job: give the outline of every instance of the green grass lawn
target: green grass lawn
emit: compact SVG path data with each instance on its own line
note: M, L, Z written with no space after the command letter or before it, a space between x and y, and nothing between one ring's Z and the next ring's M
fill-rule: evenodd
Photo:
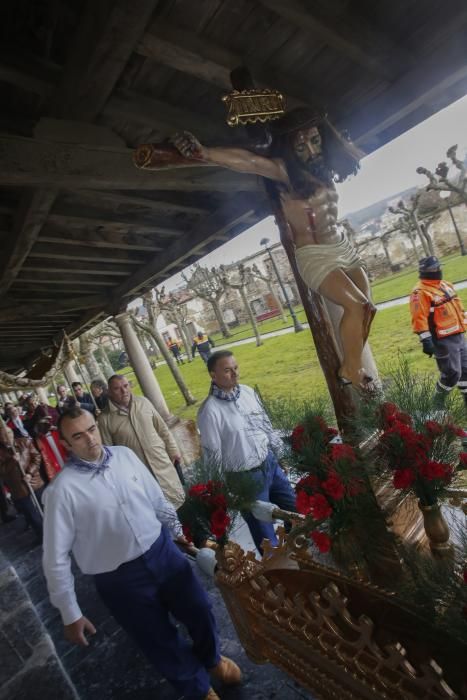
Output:
M241 382L251 385L258 385L263 395L269 398L293 398L298 400L326 396L327 392L325 381L319 365L310 332L306 331L299 334L290 334L266 339L263 345L257 348L253 342L235 348L235 354L241 369ZM437 375L435 361L422 354L418 339L411 331L410 318L407 304L380 311L376 316L371 331L370 342L381 377L386 376L402 355L416 372L433 372L433 380ZM155 372L163 393L172 412L182 417L195 418L200 402L206 397L209 387L209 377L204 364L198 356L195 361L179 367L189 387L199 402L194 406L186 407L167 366L162 364ZM467 290L460 290L460 296L467 307ZM141 392L133 377L136 394Z
M390 275L372 284L374 302L378 303L399 297L408 295L416 283L418 276L416 267L406 268L403 272ZM459 255L451 255L442 259L443 267L443 275L446 280L456 282L467 278L467 258ZM225 339L220 333L211 334L216 346L250 337L254 334L250 324L242 324L232 330L232 338ZM268 320L259 324L260 333L264 334L284 328L292 324L291 316L287 313L289 321L286 325L281 318ZM300 322L306 322L306 316L302 306L296 306L295 311Z

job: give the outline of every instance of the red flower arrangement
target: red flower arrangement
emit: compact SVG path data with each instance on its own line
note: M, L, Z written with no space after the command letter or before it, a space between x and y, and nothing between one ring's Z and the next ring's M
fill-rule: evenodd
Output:
M227 512L227 501L223 492L225 488L223 482L209 480L206 484L195 484L189 489L187 501L189 501L190 510L195 511L197 518L207 524L212 535L219 541L225 540L231 519ZM190 525L185 524L182 526L185 537L191 541L193 539Z
M451 423L441 423L429 419L415 430L413 418L398 410L395 404L383 403L379 410L379 419L382 432L379 439L378 452L387 459L388 465L393 471L393 484L396 489L403 490L412 489L423 505L433 505L452 480L455 473L453 462L455 451L454 444L457 438L463 431ZM462 468L462 452L459 458L459 468Z
M355 506L355 500L367 492L365 479L360 477L360 455L350 444L333 443L332 439L338 434L337 430L329 427L321 416L309 416L294 429L292 436L292 449L296 456L298 469L306 469L308 473L301 478L295 486L297 511L311 520L314 527L309 534L311 540L320 552L329 552L333 543L333 533L344 530L349 523L349 513Z

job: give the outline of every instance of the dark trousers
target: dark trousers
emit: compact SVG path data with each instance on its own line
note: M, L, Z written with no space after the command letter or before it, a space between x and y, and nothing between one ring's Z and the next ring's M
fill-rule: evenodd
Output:
M199 350L199 354L206 365L211 354L211 350L209 348L207 351L203 351Z
M124 564L114 571L94 576L99 595L119 623L144 652L160 674L164 676L186 700L203 700L211 686L207 670L217 665L220 660L220 654L217 628L208 598L185 556L177 549L166 529L162 528L161 534L149 551L135 560ZM193 644L184 640L169 617L169 613L186 626Z
M4 522L6 522L9 514L8 511L8 501L5 494L4 489L3 483L0 479L0 519Z
M464 333L460 333L440 339L434 340L435 350L435 358L440 372L440 376L437 385L438 392L449 392L457 385L462 394L467 398L467 344Z
M270 450L261 468L253 470L246 473L251 475L257 483L258 487L256 498L263 501L270 502L285 510L296 512L296 497L288 479L278 462L274 454ZM246 511L241 513L248 526L253 539L258 550L262 553L261 543L264 538L268 538L273 545L278 544L273 524L264 522L257 520L250 512Z
M27 523L32 529L39 539L42 541L43 533L43 522L42 517L33 501L31 496L29 494L28 496L18 499L13 500L14 505L18 512L23 515ZM45 488L41 488L33 492L42 507L41 497Z

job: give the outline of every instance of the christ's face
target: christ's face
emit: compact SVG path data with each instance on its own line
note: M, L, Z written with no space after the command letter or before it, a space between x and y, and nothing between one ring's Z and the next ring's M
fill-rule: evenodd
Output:
M305 165L311 164L322 156L322 141L321 136L317 127L315 126L309 128L299 130L292 135L291 142L292 149L299 160Z

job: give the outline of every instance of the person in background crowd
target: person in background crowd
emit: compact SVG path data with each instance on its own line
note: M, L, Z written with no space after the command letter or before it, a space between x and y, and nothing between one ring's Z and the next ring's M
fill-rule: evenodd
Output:
M184 364L184 361L182 357L181 348L180 349L181 344L179 340L174 339L169 336L167 341L167 345L169 349L172 353L178 365L179 364Z
M181 461L180 451L167 425L148 399L132 394L130 385L125 376L113 375L108 381L109 404L98 418L99 428L105 445L122 445L132 449L157 480L165 497L176 509L184 503L185 494L173 463Z
M232 352L226 350L213 353L206 364L212 381L209 395L200 407L197 419L203 454L208 461L212 460L221 465L229 472L248 472L257 483L258 488L257 499L262 501L271 502L285 510L296 511L296 498L288 479L279 462L285 449L282 441L273 428L271 422L254 390L247 386L239 383L239 367ZM277 542L273 524L259 521L249 512L241 512L248 526L256 546L261 553L261 542L266 537L274 546Z
M109 401L107 384L103 380L99 379L96 379L91 382L90 389L99 410L102 411L107 407Z
M82 409L95 413L95 406L92 398L89 393L84 391L81 382L75 381L77 382L72 382L72 389L76 400L79 404Z
M36 396L32 395L28 397L25 405L26 409L26 414L23 420L24 425L31 436L34 436L36 422L45 415L49 416L53 424L56 424L58 419L58 412L55 408L44 403L40 403Z
M40 453L42 459L43 469L48 482L50 482L63 467L68 455L67 451L60 441L58 431L55 425L52 425L50 417L46 414L35 423L35 444Z
M69 395L68 388L63 384L56 386L57 404L57 410L60 416L63 411L78 404L74 396Z
M186 544L175 511L146 467L129 448L104 446L93 416L78 407L60 416L59 431L71 455L63 471L48 488L45 497L44 550L43 565L51 601L60 611L68 641L88 646L87 634L96 634L95 626L82 613L76 597L70 559L70 551L83 573L93 575L98 594L117 621L134 640L155 667L186 700L220 700L211 686L209 674L226 683L241 682L241 671L233 661L220 655L218 633L208 596L200 584L185 556L178 551L172 539ZM185 624L193 643L189 645L180 635L170 616Z
M0 477L0 518L3 524L6 524L16 519L16 515L10 513L9 503L5 493L3 480ZM2 418L0 418L0 426L6 431L6 424Z
M193 339L192 352L192 357L194 358L197 349L199 353L204 362L207 363L209 358L211 354L211 347L215 347L214 343L209 336L201 331L200 330Z
M411 293L410 304L413 332L418 334L422 345L422 351L430 357L434 355L440 374L436 387L436 393L439 405L443 405L447 395L457 386L463 397L467 410L467 346L465 335L467 324L466 312L452 284L442 279L441 265L437 257L431 256L419 260L419 281Z
M25 437L30 437L30 433L26 428L20 415L19 409L12 404L8 404L7 409L7 419L6 423L8 428L10 428L13 432L14 438Z
M34 502L29 489L28 484L33 491L39 503L44 489L44 483L39 473L40 455L36 449L31 438L22 437L14 439L12 430L0 423L0 477L11 492L12 501L17 511L23 514L27 523L36 534L38 543L42 542L42 534L43 530L42 517Z

